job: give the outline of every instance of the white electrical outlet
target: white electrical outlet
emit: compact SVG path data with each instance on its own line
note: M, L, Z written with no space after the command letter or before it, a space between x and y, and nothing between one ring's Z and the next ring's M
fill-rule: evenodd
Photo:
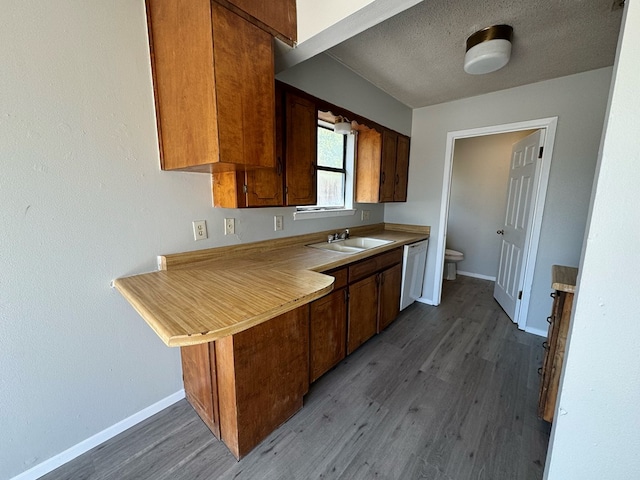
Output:
M370 219L370 211L368 210L362 210L361 215L361 220L365 221Z
M283 230L283 216L281 215L277 215L275 216L274 217L274 231L279 231Z
M205 220L201 220L192 222L193 226L193 230L194 236L195 241L203 240L208 238L207 229Z
M235 234L235 219L233 218L225 218L225 229L224 231L225 235L231 235Z

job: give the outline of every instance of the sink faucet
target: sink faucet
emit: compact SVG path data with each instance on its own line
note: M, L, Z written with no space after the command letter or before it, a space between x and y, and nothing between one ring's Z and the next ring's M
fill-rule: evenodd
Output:
M331 243L340 240L348 239L350 235L349 233L349 229L346 229L342 232L338 232L331 234L328 235L328 243Z

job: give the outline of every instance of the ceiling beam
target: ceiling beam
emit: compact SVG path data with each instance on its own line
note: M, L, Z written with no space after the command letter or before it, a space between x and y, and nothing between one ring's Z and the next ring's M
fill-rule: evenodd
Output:
M276 41L276 73L283 71L314 56L411 7L424 0L360 0L356 2L337 2L328 16L327 9L332 7L331 2L304 1L298 0L298 24L300 28L298 36L301 40L293 49L280 41Z

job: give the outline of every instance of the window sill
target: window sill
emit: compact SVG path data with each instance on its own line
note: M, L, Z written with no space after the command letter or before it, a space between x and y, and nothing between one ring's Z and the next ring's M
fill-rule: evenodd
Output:
M344 216L351 216L355 215L356 209L329 209L327 210L317 210L301 211L297 211L293 213L294 221L298 220L302 220L322 218Z

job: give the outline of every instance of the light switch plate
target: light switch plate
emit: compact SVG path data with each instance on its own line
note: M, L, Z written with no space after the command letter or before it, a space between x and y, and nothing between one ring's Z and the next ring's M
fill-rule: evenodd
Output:
M368 210L362 210L361 215L361 220L365 221L370 220L370 211Z
M201 220L192 222L193 226L193 230L194 236L195 241L203 240L208 238L207 228L205 220Z

